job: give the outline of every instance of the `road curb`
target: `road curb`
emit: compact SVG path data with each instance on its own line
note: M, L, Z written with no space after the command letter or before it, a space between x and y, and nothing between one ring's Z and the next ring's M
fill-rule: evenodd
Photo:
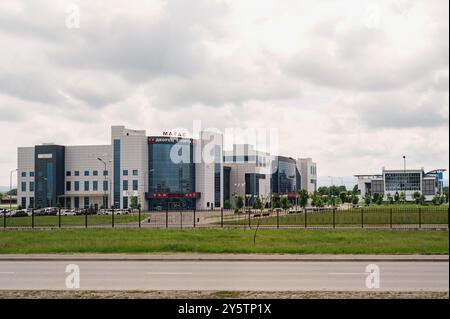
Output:
M261 256L244 257L238 256L215 257L213 256L209 257L191 256L193 257L163 256L144 256L140 257L128 256L121 257L113 256L106 256L104 257L96 256L32 256L28 257L24 256L17 257L11 256L0 257L0 262L5 261L35 261L40 262L47 261L61 261L66 262L70 261L95 262L101 261L122 262L126 262L130 261L137 262L220 262L224 261L229 262L449 262L449 255L438 255L408 258L407 256L396 256L388 257L382 256L378 257L374 256L370 257L319 257L301 257L293 258L282 256L276 257L271 256L265 258Z

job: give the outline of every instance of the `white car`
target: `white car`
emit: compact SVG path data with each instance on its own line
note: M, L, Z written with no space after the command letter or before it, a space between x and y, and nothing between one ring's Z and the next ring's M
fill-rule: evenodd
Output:
M75 210L73 209L65 209L61 210L61 215L64 216L75 216L76 214Z

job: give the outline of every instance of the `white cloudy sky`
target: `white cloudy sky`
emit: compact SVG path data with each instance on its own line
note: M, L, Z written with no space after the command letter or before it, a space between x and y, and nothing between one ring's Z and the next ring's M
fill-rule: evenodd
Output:
M16 167L16 148L46 142L66 144L106 144L109 140L110 126L120 124L154 133L175 127L192 127L192 120L201 120L208 127L274 127L279 129L281 153L294 157L312 157L317 161L319 175L346 176L361 173L378 173L382 167L402 167L402 155L407 154L409 167L449 168L449 4L447 0L337 1L298 0L268 1L208 0L92 1L31 0L14 1L0 0L0 126L1 130L0 165L0 185L9 185L9 171ZM80 29L66 28L67 6L72 3L80 8Z

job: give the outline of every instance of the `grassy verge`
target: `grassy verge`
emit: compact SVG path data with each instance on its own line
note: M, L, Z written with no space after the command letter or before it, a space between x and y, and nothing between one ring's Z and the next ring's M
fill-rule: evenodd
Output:
M35 226L40 227L48 226L49 227L55 227L59 225L59 216L35 216L34 219ZM29 215L28 217L10 217L6 218L6 223L7 227L31 227L32 223L32 219ZM88 215L87 218L88 225L112 225L112 215ZM85 215L79 215L77 216L61 216L61 226L80 226L85 225ZM139 219L137 214L130 214L126 215L115 215L114 220L115 224L133 223L137 223ZM141 216L141 221L148 217L149 213L143 213ZM0 213L0 225L3 225L3 217Z
M0 231L0 254L55 253L164 253L190 252L207 253L287 253L310 254L448 254L449 248L449 238L448 231L428 231L357 230L336 230L326 229L320 230L286 229L272 230L260 229L257 233L255 246L253 241L255 230L220 229L174 230L136 229L59 229L55 230L36 230Z
M414 209L407 208L403 209L388 209L380 207L373 207L369 208L347 210L339 210L334 213L335 225L361 225L362 221L366 225L388 225L392 222L393 225L412 224L419 225L419 219L422 224L448 224L448 213L447 209L436 209L433 207L423 207L420 211L417 207ZM310 226L317 225L333 225L333 211L329 210L317 212L299 213L285 215L279 215L279 225L305 225L305 223ZM271 217L253 218L249 219L252 225L277 225L277 218L274 212ZM232 220L224 220L224 225L241 225L248 224L248 218L244 213Z

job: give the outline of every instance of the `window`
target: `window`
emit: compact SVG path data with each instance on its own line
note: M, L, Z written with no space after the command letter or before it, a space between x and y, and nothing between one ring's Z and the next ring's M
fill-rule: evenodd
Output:
M133 176L138 176L138 170L133 170L132 172Z
M78 209L79 207L79 197L74 197L74 208Z
M30 177L34 177L35 175L34 171L31 171L30 173Z
M84 208L87 209L88 209L90 205L89 198L90 197L84 197Z
M98 176L98 171L96 170L93 171L93 176Z
M123 170L123 176L128 176L128 170Z
M30 192L34 192L35 190L35 184L32 180L30 183Z
M74 176L79 176L79 171L74 171Z
M26 172L21 172L21 176L24 177L26 177Z
M29 208L34 208L34 197L30 197L30 201Z
M134 180L132 181L133 185L132 188L133 186L133 191L137 191L138 189L138 180Z
M84 171L84 176L89 176L89 171Z
M128 180L123 180L123 188L122 186L123 190L124 191L128 191Z
M70 177L71 175L71 171L66 171L66 176Z
M71 191L71 183L72 182L68 181L66 183L66 191Z
M123 209L128 209L128 197L123 197Z
M75 181L74 184L74 189L75 191L79 191L79 181Z
M108 176L108 171L106 170L103 171L103 176Z
M98 181L93 181L93 191L98 191Z
M21 208L26 208L26 197L22 197L21 200Z
M26 182L21 182L21 190L22 192L26 192Z
M84 184L84 191L89 191L89 181L85 181Z
M103 191L108 191L108 181L103 181Z

